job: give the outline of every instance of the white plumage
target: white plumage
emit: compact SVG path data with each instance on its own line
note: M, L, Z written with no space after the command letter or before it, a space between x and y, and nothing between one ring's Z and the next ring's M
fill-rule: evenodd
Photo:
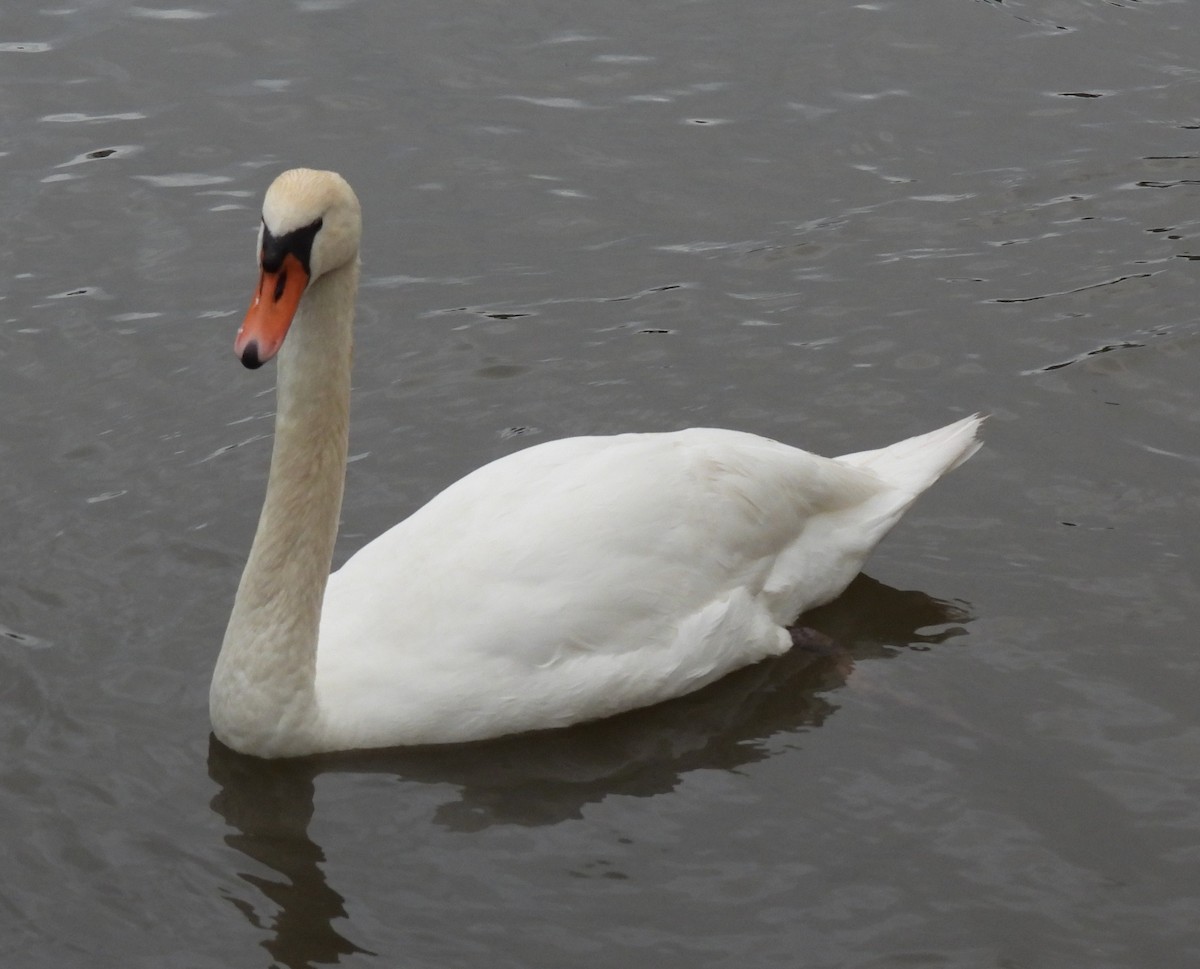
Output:
M788 626L800 613L837 596L860 570L868 554L923 489L978 450L976 416L880 450L827 459L745 432L698 428L673 433L571 438L529 448L477 469L355 554L340 570L327 578L345 471L351 325L357 280L358 204L347 184L334 174L299 170L280 175L266 196L261 289L237 339L239 357L256 367L281 346L276 440L266 502L214 676L211 695L213 728L221 740L244 753L279 756L364 747L468 741L603 717L691 692L737 668L790 648ZM308 286L277 285L276 256L317 224L309 252L281 262L285 274L303 270Z

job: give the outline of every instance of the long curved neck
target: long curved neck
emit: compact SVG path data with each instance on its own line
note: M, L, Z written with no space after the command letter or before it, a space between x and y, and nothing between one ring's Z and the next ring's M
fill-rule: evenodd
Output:
M318 726L318 712L315 691L316 653L321 610L339 520L347 457L354 301L358 279L357 261L317 279L306 293L278 358L277 407L274 444L264 505L219 656L210 694L210 711L216 736L234 748L267 756L284 754Z

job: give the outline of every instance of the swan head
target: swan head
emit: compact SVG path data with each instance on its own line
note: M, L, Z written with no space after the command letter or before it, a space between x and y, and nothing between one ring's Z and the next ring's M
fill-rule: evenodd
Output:
M361 212L359 202L348 182L335 172L294 168L279 175L265 194L258 240L259 282L249 310L235 340L235 353L247 368L261 367L279 351L306 289L323 275L357 260L361 233Z

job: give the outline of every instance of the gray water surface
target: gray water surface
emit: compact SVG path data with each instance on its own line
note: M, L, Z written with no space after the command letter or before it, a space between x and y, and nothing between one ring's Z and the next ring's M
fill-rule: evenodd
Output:
M1 16L0 553L0 963L15 967L530 966L1043 969L1194 966L1200 959L1199 379L1200 6L1190 0L504 2L309 0L182 5L86 0L72 6L24 6ZM244 372L230 351L252 284L260 196L277 171L299 164L341 170L364 200L366 225L350 466L338 561L471 468L519 447L571 434L716 425L755 431L831 455L880 445L985 410L987 448L917 504L844 597L807 620L842 647L833 657L787 656L668 705L568 731L475 746L263 764L209 742L206 687L263 494L273 415L273 371Z

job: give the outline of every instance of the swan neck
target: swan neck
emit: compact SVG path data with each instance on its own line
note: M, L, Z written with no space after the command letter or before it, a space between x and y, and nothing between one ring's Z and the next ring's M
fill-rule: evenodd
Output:
M275 435L265 500L217 665L210 701L214 730L223 742L241 751L271 756L289 753L287 746L304 746L318 728L319 713L315 690L316 660L321 610L339 522L347 458L353 311L359 269L355 263L317 278L305 294L278 358Z

